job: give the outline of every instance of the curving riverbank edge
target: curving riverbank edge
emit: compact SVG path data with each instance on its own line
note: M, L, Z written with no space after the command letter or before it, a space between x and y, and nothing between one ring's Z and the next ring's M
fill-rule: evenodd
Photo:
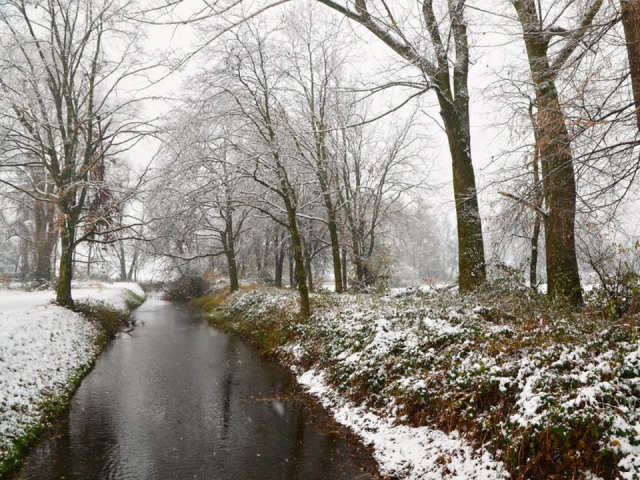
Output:
M447 433L427 426L414 427L402 422L396 414L403 405L396 405L393 400L382 408L372 408L367 404L372 392L361 392L357 396L340 389L332 377L329 366L339 363L336 353L325 345L321 351L313 351L312 345L320 340L309 325L323 320L330 309L337 313L332 297L323 294L312 296L316 312L309 320L299 320L295 294L281 290L261 289L257 291L245 291L228 296L222 292L195 300L190 304L209 310L208 320L214 327L239 336L260 349L262 353L273 358L291 370L300 385L324 407L339 424L347 428L371 451L379 472L385 478L412 480L439 480L449 478L481 478L489 480L510 478L503 464L483 448L475 448L455 431ZM340 340L349 343L358 341L358 331ZM343 306L350 301L345 295L340 302Z
M634 328L605 318L591 307L574 313L525 290L478 292L470 296L433 288L391 291L388 295L319 293L312 296L313 316L300 319L295 291L254 286L233 294L218 291L191 303L208 310L210 324L239 335L290 368L307 391L316 396L338 421L352 429L373 451L382 475L410 480L534 478L631 480L640 474L640 341Z
M6 478L15 471L31 448L60 414L67 410L71 399L84 378L91 370L99 356L111 339L129 323L130 313L147 299L139 284L123 283L96 283L79 285L72 291L77 304L76 313L51 303L52 292L34 292L0 291L0 478Z

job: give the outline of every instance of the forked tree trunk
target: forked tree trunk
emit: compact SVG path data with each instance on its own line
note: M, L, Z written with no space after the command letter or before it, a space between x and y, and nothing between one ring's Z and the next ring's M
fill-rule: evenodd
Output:
M576 185L570 139L566 126L566 118L562 110L555 82L555 73L551 66L547 55L548 37L537 30L539 26L536 7L533 0L519 0L514 3L521 25L538 107L537 124L537 138L543 181L544 198L549 213L545 220L545 245L548 294L551 298L569 301L574 307L582 303L582 296L575 244Z
M625 39L630 67L630 71L635 108L635 112L638 130L640 131L640 0L620 0L622 13L622 22L625 34Z

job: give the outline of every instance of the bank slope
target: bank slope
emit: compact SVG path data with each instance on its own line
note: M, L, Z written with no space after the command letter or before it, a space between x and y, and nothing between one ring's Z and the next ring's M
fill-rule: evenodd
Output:
M66 406L67 401L96 358L107 340L104 326L98 321L88 319L84 316L53 304L54 293L50 291L36 292L0 291L0 477L14 466L26 448L42 431L46 422ZM83 312L95 318L105 316L114 322L127 317L131 308L140 304L144 297L144 291L135 283L100 283L93 286L83 286L72 291Z
M520 478L637 478L640 474L640 344L634 329L602 320L602 316L568 313L545 305L541 298L528 298L528 292L516 292L506 299L479 295L463 297L451 292L401 292L397 295L315 295L313 317L300 321L296 316L296 298L293 292L264 290L229 296L210 316L212 323L245 336L292 367L302 383L330 409L339 421L349 426L374 448L383 474L407 479Z

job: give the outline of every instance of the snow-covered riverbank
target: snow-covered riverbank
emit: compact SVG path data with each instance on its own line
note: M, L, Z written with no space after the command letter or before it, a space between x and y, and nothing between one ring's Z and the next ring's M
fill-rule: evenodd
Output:
M210 316L214 324L244 336L289 365L297 374L300 382L332 412L338 421L350 427L373 449L382 473L405 479L530 478L634 479L640 474L640 344L634 326L604 319L592 305L577 313L549 304L525 290L464 296L451 292L394 292L390 295L314 295L314 314L304 322L297 318L297 293L280 290L259 289L230 296Z
M20 442L41 424L49 402L56 402L69 393L74 384L99 353L100 346L97 342L101 332L99 326L89 321L81 315L51 303L55 295L53 291L29 292L2 290L0 294L0 462L11 454L16 441ZM143 290L135 283L120 283L84 285L72 291L76 301L95 303L100 302L109 308L127 311L132 292L139 296L144 296Z

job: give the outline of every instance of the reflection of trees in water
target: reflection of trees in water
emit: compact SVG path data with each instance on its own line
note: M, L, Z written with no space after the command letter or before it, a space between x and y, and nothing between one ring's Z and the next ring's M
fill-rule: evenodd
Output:
M341 436L321 428L328 417L316 409L292 398L291 392L295 385L291 376L274 364L263 361L255 351L237 339L222 334L210 335L212 331L184 308L170 304L136 315L148 320L147 327L136 329L138 338L113 342L77 393L70 419L64 423L59 437L42 444L30 461L36 468L20 471L20 478L35 480L66 477L70 480L109 478L188 478L194 476L230 480L251 478L290 480L350 479L361 473L348 459ZM274 401L283 402L285 410L274 408Z
M296 402L290 407L294 417L295 417L295 426L293 434L289 436L291 440L289 463L289 467L286 478L289 480L299 479L301 462L302 462L304 454L305 440L305 433L307 421L306 410Z
M112 455L118 444L115 424L110 414L112 408L105 408L105 400L102 396L94 394L98 386L88 379L76 393L70 412L63 415L52 428L49 438L39 444L28 458L18 478L38 480L53 478L83 479L96 478L111 478L113 471ZM101 448L95 448L97 443Z
M235 366L230 364L231 359L235 359L237 352L236 341L228 337L227 338L225 347L226 368L222 385L222 405L223 423L222 427L223 431L222 440L228 440L231 417L231 399L233 391L233 385Z

